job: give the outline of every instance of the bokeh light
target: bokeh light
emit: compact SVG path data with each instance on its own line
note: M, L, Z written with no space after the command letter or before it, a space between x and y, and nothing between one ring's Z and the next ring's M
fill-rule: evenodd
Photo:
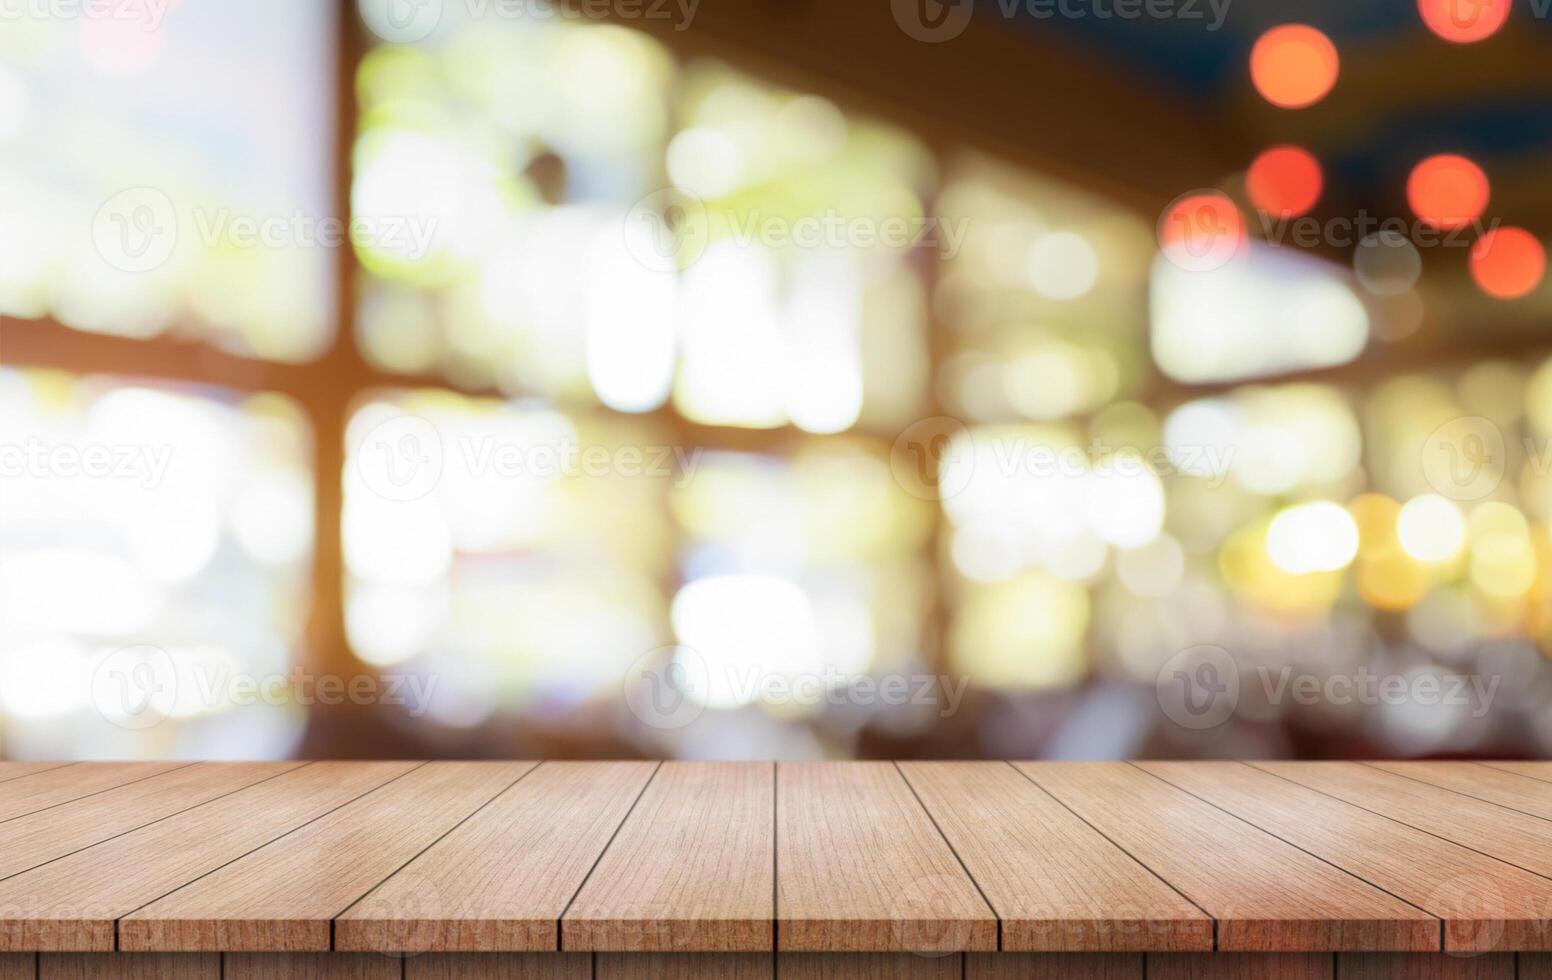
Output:
M1244 215L1227 195L1217 191L1205 191L1184 196L1176 201L1164 212L1159 225L1159 243L1164 256L1181 268L1196 271L1209 271L1220 268L1235 258L1244 254L1248 239Z
M1545 278L1547 261L1545 248L1535 236L1524 229L1515 227L1499 227L1486 232L1472 247L1470 259L1471 274L1478 285L1488 295L1505 300L1521 298L1535 290Z
M1273 520L1267 534L1268 552L1273 562L1284 571L1300 575L1315 572L1328 572L1340 570L1352 562L1359 550L1359 529L1351 515L1337 503L1318 501L1282 510Z
M1465 522L1458 505L1442 496L1431 494L1417 497L1407 502L1398 514L1397 529L1399 543L1408 555L1420 562L1437 563L1450 561L1458 555L1465 543Z
M1300 216L1311 210L1319 199L1323 188L1323 176L1320 164L1307 150L1294 146L1277 146L1262 152L1252 163L1247 174L1247 193L1253 205L1270 214L1283 219Z
M1272 28L1259 37L1252 50L1250 64L1251 78L1258 92L1269 102L1282 108L1294 109L1308 107L1322 100L1336 84L1340 69L1340 60L1336 47L1325 34L1308 25L1291 24Z
M1489 180L1481 168L1468 158L1455 154L1440 154L1423 159L1412 170L1407 183L1407 197L1411 209L1421 219L1442 228L1456 228L1480 218L1486 210L1491 192Z
M1442 39L1455 43L1473 43L1486 39L1499 31L1508 20L1513 0L1418 0L1419 13L1427 27Z

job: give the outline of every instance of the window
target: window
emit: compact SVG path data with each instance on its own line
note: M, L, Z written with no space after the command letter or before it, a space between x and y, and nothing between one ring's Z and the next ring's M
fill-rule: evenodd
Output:
M1370 354L1417 327L1424 294L1257 241L1242 262L1203 274L1161 257L1155 216L934 134L933 138L623 27L557 16L487 17L451 4L427 31L384 18L381 0L332 7L293 0L241 11L185 0L154 24L19 20L0 37L0 308L6 318L0 408L0 753L22 756L287 755L326 709L317 679L410 679L409 696L309 732L311 755L431 746L444 751L766 756L908 754L915 740L991 757L1061 751L1176 754L1193 733L1162 722L1154 685L1193 647L1233 648L1243 678L1234 752L1279 752L1302 733L1339 731L1399 752L1461 749L1545 715L1552 364L1541 351L1497 359L1455 347L1401 370ZM1263 692L1289 667L1322 675L1429 677L1485 665L1505 679L1491 724L1475 705L1269 703ZM667 718L642 716L641 685L677 673L695 680ZM232 678L284 680L247 697Z

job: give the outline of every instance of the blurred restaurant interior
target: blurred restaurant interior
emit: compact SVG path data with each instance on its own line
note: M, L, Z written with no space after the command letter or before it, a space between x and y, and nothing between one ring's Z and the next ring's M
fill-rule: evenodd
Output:
M1544 265L1552 221L1552 0L678 0L303 0L0 1L0 758L540 757L766 758L1541 757L1552 755L1552 291ZM689 676L672 718L653 716L656 684ZM1194 681L1234 701L1205 721L1191 705Z

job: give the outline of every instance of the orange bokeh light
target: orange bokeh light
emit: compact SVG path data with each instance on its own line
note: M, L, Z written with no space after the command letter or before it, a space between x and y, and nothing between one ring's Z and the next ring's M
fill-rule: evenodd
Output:
M1247 239L1245 221L1239 209L1227 195L1213 189L1185 195L1178 199L1165 211L1159 226L1159 242L1164 255L1178 266L1197 271L1206 271L1220 267L1244 252Z
M1430 30L1443 39L1455 43L1471 43L1483 40L1497 32L1507 20L1511 7L1511 0L1418 0L1418 8L1423 21Z
M1545 276L1547 259L1544 246L1528 231L1515 227L1500 227L1486 233L1473 247L1470 260L1471 272L1479 287L1490 296L1501 299L1515 299L1525 296L1539 286Z
M1273 28L1260 37L1252 50L1250 66L1252 80L1258 92L1271 103L1283 108L1303 108L1318 102L1330 92L1339 77L1340 61L1336 47L1322 32L1306 25L1292 24Z
M1424 159L1413 169L1407 184L1408 201L1415 214L1421 219L1443 228L1460 227L1480 217L1486 209L1491 193L1490 183L1481 168L1465 157L1451 154L1441 154Z
M1314 156L1301 148L1293 146L1276 146L1263 152L1252 162L1247 175L1247 193L1253 205L1270 214L1282 218L1296 217L1310 211L1318 200L1323 188L1322 168Z

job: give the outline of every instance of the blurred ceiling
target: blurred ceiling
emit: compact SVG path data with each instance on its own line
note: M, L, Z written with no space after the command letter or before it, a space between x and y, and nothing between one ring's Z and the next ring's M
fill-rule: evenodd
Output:
M1097 54L1202 113L1225 143L1241 145L1248 158L1267 143L1296 142L1316 153L1326 167L1330 203L1349 213L1361 207L1382 214L1405 214L1402 190L1411 167L1421 158L1439 152L1460 152L1479 162L1494 180L1492 214L1543 232L1552 231L1552 194L1546 190L1545 176L1552 167L1552 23L1531 0L1514 0L1507 25L1494 36L1473 44L1449 44L1426 28L1414 0L1230 0L1218 30L1208 0L1197 0L1205 20L1035 17L1026 5L1014 25L1034 38L1058 35ZM1280 110L1256 96L1247 69L1253 44L1265 31L1287 22L1309 24L1329 36L1340 51L1343 72L1333 92L1319 104L1303 110ZM998 0L983 2L1000 13Z

